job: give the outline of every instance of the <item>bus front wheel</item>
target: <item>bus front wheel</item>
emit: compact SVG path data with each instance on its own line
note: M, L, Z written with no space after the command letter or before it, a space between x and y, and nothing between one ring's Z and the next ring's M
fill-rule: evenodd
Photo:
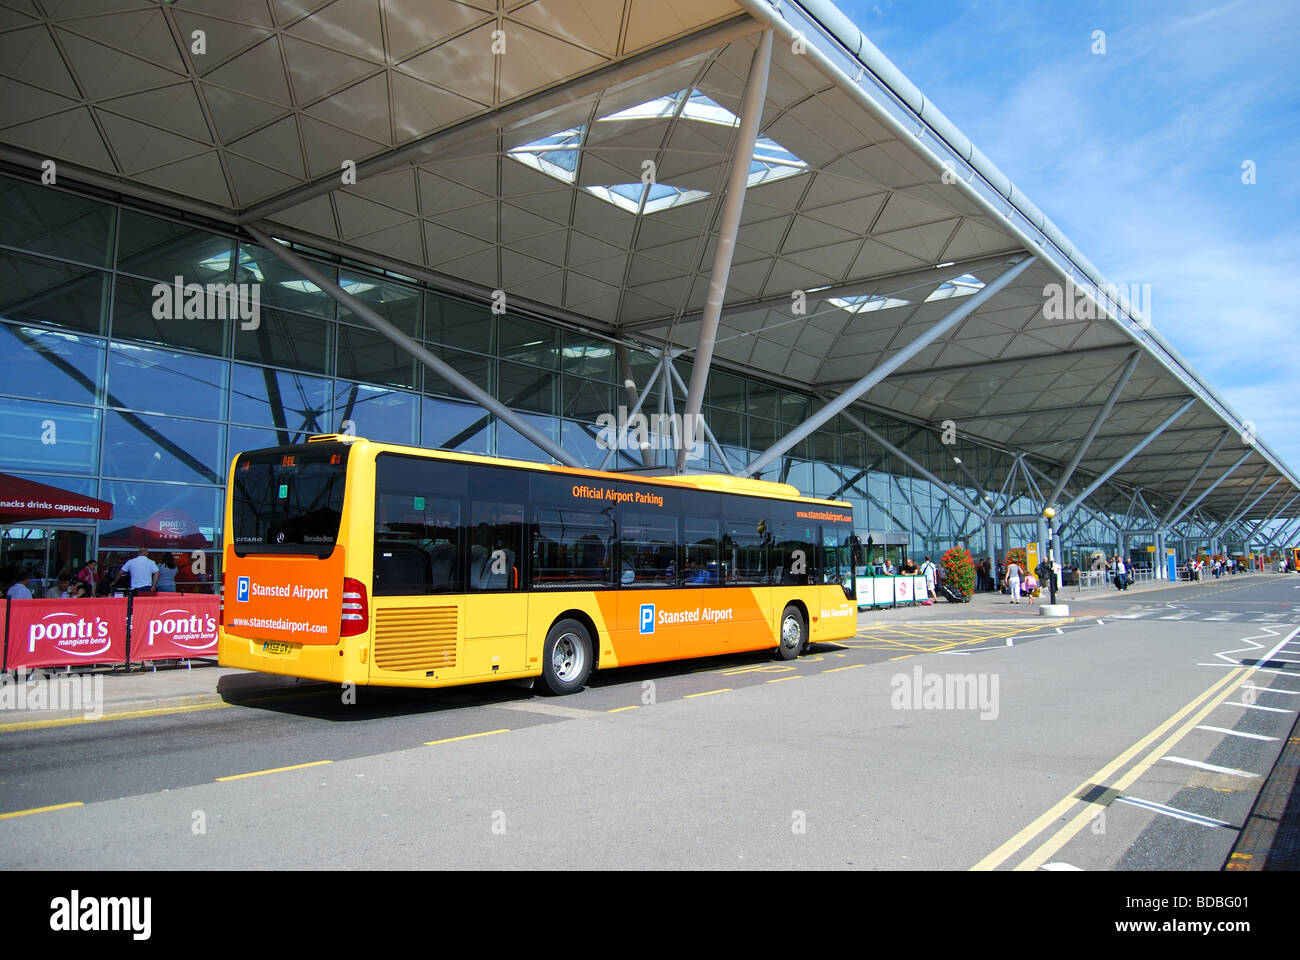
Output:
M798 608L792 604L786 606L782 614L780 626L780 642L777 649L780 659L787 660L795 659L803 650L806 644L806 630L802 616Z
M542 684L544 691L554 695L564 695L579 691L583 688L591 671L592 661L592 640L585 626L576 620L568 619L555 623L547 634L542 657Z

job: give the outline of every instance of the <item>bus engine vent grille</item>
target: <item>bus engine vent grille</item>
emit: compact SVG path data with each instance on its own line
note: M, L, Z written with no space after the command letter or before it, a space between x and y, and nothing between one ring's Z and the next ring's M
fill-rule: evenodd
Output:
M458 608L454 606L380 609L377 614L374 656L375 665L381 669L393 671L414 671L449 670L455 667L457 658Z

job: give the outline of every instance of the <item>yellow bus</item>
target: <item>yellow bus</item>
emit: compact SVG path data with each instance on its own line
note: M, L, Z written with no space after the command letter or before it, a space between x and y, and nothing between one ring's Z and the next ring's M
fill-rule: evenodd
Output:
M232 462L227 490L219 661L221 665L341 683L433 687L534 676L551 695L580 691L594 669L767 649L791 660L813 642L844 639L857 632L853 569L859 551L849 504L803 498L791 485L719 475L644 477L421 449L329 434L301 444L240 453Z

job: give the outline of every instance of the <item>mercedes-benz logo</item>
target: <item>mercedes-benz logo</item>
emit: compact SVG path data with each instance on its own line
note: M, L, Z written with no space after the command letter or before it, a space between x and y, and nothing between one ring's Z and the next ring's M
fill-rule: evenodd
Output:
M285 536L283 532L277 534L276 541L278 543L284 543Z

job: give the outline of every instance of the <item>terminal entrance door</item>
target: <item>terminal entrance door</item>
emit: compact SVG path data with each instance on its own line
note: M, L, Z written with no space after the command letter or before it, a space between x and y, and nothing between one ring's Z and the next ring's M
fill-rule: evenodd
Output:
M0 569L30 572L32 578L29 584L34 596L53 595L60 575L73 579L90 556L94 530L90 525L65 525L31 526L14 524L0 527Z

